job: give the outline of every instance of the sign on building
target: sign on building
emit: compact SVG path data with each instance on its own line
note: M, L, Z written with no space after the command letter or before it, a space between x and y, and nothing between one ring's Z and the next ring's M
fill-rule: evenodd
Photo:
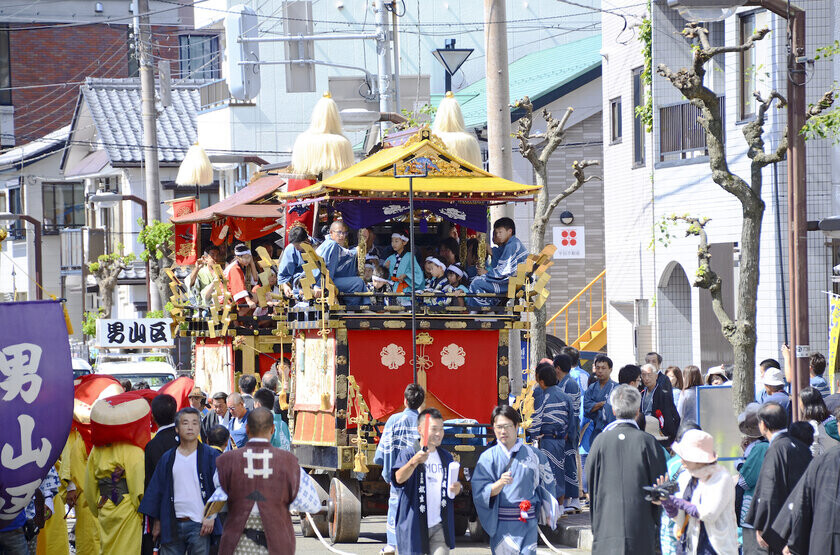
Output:
M97 321L96 345L101 348L137 348L160 347L175 347L170 326L173 320L166 318L157 319L101 319Z
M557 248L554 255L554 259L580 259L585 258L585 241L584 226L563 226L563 227L553 227L553 243Z

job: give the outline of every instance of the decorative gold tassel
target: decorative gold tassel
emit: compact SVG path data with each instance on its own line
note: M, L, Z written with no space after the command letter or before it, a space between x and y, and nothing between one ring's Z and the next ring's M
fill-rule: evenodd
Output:
M331 397L329 393L321 393L321 402L320 411L330 411L331 407Z
M287 394L285 390L282 390L278 396L278 403L281 410L287 410L289 406L287 398Z
M367 460L365 452L358 451L354 458L354 472L367 473L370 471L367 465Z

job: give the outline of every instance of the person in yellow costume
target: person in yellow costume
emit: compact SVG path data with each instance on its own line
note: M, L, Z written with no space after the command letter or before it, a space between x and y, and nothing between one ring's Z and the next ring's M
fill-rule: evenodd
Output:
M60 458L56 463L55 467L59 475L60 483L59 491L53 498L54 507L52 517L46 520L45 527L38 535L37 542L36 555L69 555L69 540L66 521L64 517L66 512L65 501L70 480L70 453L72 446L69 440L65 445Z
M150 435L150 411L148 402L138 395L130 392L96 401L91 412L92 438L93 446L88 459L84 495L92 513L97 517L101 529L100 542L100 554L105 555L131 555L140 553L142 536L142 516L137 511L144 492L145 460L143 446L148 442Z

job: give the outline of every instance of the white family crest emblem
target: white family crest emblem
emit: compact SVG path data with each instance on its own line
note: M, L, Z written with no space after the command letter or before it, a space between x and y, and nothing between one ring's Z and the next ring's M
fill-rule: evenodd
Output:
M441 363L451 370L456 370L465 364L465 350L456 344L452 343L443 348L441 352Z
M409 209L405 206L392 204L384 207L383 210L383 215L391 215L403 212Z
M274 455L268 450L256 452L249 448L244 454L244 456L248 462L244 472L249 479L256 477L267 479L272 475L273 471L270 465L270 462ZM261 460L261 468L257 469L254 465L255 460Z
M393 343L392 343L382 348L380 352L381 361L382 365L390 369L395 370L397 369L405 363L405 352L403 348Z
M440 210L441 214L448 217L452 219L459 220L463 221L466 220L466 213L463 211L452 207L448 207Z

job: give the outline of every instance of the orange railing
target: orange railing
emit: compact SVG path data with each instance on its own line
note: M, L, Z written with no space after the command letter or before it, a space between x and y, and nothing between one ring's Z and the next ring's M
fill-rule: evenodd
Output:
M576 340L598 320L605 314L605 278L606 270L604 270L581 290L547 321L546 326L547 331L551 325L551 334L562 339L568 346ZM574 335L570 338L570 312L576 313L571 324L575 326ZM600 306L597 298L594 294L596 288L600 289ZM584 318L588 311L588 321ZM576 327L574 320L576 315ZM563 328L558 330L559 325Z

